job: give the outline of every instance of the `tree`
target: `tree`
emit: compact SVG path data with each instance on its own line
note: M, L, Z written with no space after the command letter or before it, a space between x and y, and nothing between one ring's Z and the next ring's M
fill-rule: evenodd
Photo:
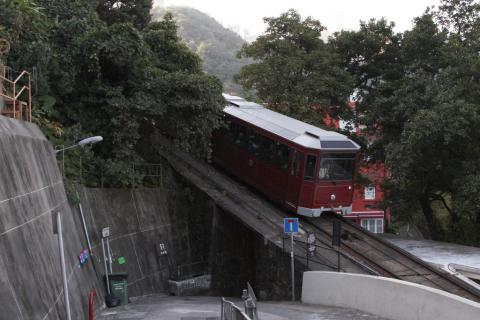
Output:
M277 17L263 19L268 25L265 34L260 36L252 43L244 46L239 53L239 57L253 58L254 63L243 67L236 77L237 81L247 89L256 91L258 98L283 113L313 124L322 125L326 114L336 115L341 114L346 117L348 113L347 103L352 87L352 82L350 77L341 66L341 60L330 45L326 44L321 38L321 34L325 29L320 22L309 17L303 20L297 11L291 10Z
M116 23L121 23L130 22L137 28L140 30L146 27L151 20L150 12L152 8L153 0L98 0L97 11L101 19L109 25Z
M480 65L478 37L472 36L479 34L479 6L472 1L449 0L443 2L437 11L428 10L415 20L414 28L401 35L393 34L385 22L372 21L368 24L362 24L360 31L338 33L332 41L343 57L344 65L355 78L358 87L360 119L374 139L369 151L387 164L391 174L385 185L389 192L388 200L397 218L416 219L416 213L420 212L427 234L436 239L453 240L463 242L478 241L478 237L464 231L463 225L480 226L478 211L463 202L467 198L478 194L478 174L480 167L477 160L480 155L478 149L480 109Z
M33 32L21 32L8 58L8 64L19 70L36 68L38 75L38 85L34 105L35 119L54 144L64 144L91 134L102 135L105 141L92 149L93 154L82 154L90 159L92 172L83 174L86 185L97 186L102 176L103 186L129 186L136 175L132 172L132 163L141 162L160 161L149 143L150 135L160 131L168 134L178 146L199 156L208 158L210 153L210 133L221 124L221 112L224 105L221 83L215 78L204 74L201 70L201 60L184 45L177 34L177 28L171 16L167 14L162 21L149 24L141 30L129 21L118 21L108 24L100 19L91 1L39 0L47 27L43 31L28 29ZM66 174L79 173L77 169L79 156L75 155L66 159ZM26 23L23 28L30 27Z
M343 64L347 69L349 73L353 75L355 80L356 95L358 100L365 99L377 85L386 81L398 79L401 73L401 66L399 58L401 35L393 31L395 24L384 19L377 20L372 19L367 22L360 21L360 31L345 31L337 32L331 37L329 41L335 48L342 60Z
M480 4L475 0L442 0L438 11L436 11L436 16L439 22L443 27L459 37L466 37L473 32L478 31L479 23L478 16L478 12L480 12Z
M480 149L477 142L480 137L480 114L478 110L478 105L467 105L458 102L437 104L432 109L420 110L406 126L398 142L389 144L387 150L387 162L390 166L392 177L390 182L394 188L395 196L402 201L411 201L408 209L413 210L417 205L422 210L428 227L429 234L435 238L444 239L446 235L438 215L434 213L434 208L442 208L449 217L447 230L451 231L457 240L465 240L465 235L459 227L459 223L470 210L460 212L458 204L451 203L459 197L465 197L464 193L459 191L458 187L463 185L465 180L472 179L471 175L479 170L476 160L480 155ZM479 223L478 219L469 222Z
M161 69L169 71L183 71L191 73L201 72L201 63L200 58L187 47L182 41L177 32L177 26L171 13L167 12L161 21L151 23L144 32L145 41L148 43L154 54L155 66Z

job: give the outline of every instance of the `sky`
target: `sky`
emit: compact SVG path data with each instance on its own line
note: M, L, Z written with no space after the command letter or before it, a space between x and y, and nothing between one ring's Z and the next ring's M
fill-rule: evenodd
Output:
M156 5L173 6L186 6L193 7L210 15L225 26L239 33L248 40L252 40L263 32L266 28L262 18L276 16L292 8L297 9L304 17L311 16L326 26L329 32L333 32L343 29L353 30L358 29L359 21L383 17L395 22L397 31L403 31L411 27L413 18L422 14L428 6L438 5L441 0L406 0L400 1L390 0L262 0L154 0Z

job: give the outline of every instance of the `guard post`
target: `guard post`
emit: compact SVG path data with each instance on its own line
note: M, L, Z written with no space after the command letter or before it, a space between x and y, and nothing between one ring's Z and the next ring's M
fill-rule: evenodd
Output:
M333 223L332 242L332 246L336 247L337 253L337 270L339 273L341 269L340 266L340 255L341 235L341 221L337 220L334 220Z
M295 277L294 268L294 233L298 233L299 225L299 223L298 218L284 218L284 233L289 234L290 234L291 244L291 250L290 254L291 258L291 287L292 285L291 294L291 300L295 302L295 282L294 275Z

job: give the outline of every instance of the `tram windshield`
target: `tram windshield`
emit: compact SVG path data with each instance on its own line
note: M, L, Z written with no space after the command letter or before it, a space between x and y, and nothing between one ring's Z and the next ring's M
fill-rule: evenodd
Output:
M333 154L332 153L328 154L323 154L320 165L319 176L319 180L352 180L354 175L356 154L350 153L347 154L343 153Z

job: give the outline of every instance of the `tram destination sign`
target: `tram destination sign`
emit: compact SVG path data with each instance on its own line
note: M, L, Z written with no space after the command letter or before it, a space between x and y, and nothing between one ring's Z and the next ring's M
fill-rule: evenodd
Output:
M298 218L284 218L284 233L290 234L291 233L298 233L299 227L299 222Z

